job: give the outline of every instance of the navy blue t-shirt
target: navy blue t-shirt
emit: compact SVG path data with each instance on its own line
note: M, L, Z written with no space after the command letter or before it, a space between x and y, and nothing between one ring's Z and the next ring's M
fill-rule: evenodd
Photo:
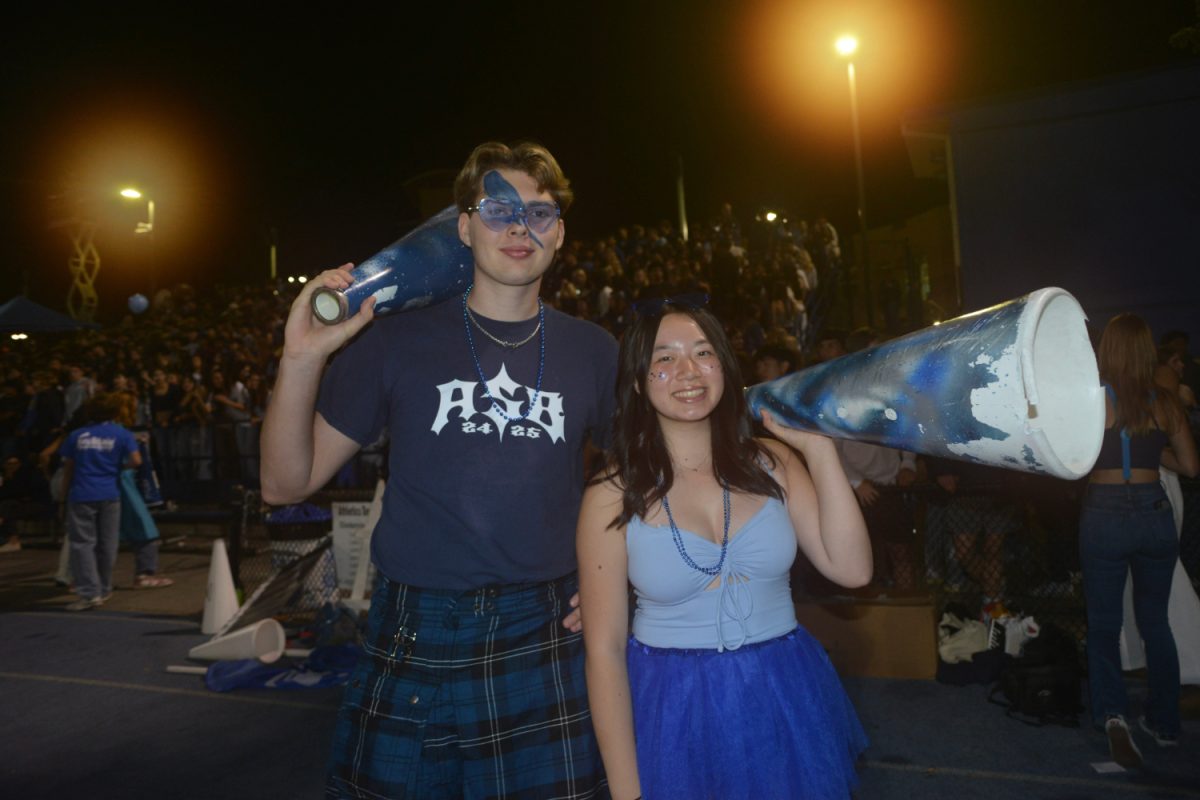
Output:
M490 584L509 584L550 580L575 570L574 538L584 479L583 448L587 436L603 447L613 409L617 345L602 328L546 308L544 376L535 409L525 420L513 423L494 411L482 388L468 343L460 298L428 308L379 318L333 360L323 379L316 409L330 425L363 446L375 441L385 426L390 434L389 474L381 519L372 538L372 556L379 569L392 580L428 588L466 590ZM517 349L501 348L475 328L471 329L480 366L491 393L511 417L522 414L533 396L538 374L539 335ZM532 321L505 323L476 316L480 324L499 339L518 342L533 329Z

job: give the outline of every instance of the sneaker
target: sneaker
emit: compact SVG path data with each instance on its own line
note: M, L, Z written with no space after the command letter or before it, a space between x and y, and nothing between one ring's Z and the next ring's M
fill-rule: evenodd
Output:
M1141 716L1138 721L1139 725L1143 731L1152 737L1158 746L1163 748L1172 747L1177 747L1179 743L1177 735L1166 734L1158 732L1151 727L1145 717Z
M81 598L67 605L64 610L75 612L90 610L98 607L102 605L104 601L102 598L97 597L93 598Z
M174 581L172 579L149 574L136 576L134 587L136 589L143 589L164 588L173 585Z
M1007 632L1007 621L1012 617L1003 617L1001 618L992 618L989 624L989 634L988 649L992 650L1005 648Z
M1126 722L1121 716L1115 715L1107 718L1105 725L1105 730L1108 740L1112 759L1119 765L1128 769L1139 768L1142 764L1142 755L1132 737Z

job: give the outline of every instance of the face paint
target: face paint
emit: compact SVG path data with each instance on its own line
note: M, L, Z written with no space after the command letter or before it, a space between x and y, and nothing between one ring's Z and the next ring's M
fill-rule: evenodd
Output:
M719 403L724 391L724 379L714 347L708 342L703 331L695 319L686 314L670 313L661 318L652 353L646 390L647 398L661 420L669 419L678 422L693 422L707 418Z
M520 210L523 218L525 212L525 205L517 190L495 169L485 174L483 182L484 192L487 198L510 204L516 209ZM531 240L540 248L544 249L544 245L529 225L527 219L520 219L521 223L525 228Z
M668 351L656 352L650 374L651 378L663 381L672 379L681 372L694 370L697 374L708 375L719 369L719 362L715 354L710 349L688 356L682 356L678 353Z

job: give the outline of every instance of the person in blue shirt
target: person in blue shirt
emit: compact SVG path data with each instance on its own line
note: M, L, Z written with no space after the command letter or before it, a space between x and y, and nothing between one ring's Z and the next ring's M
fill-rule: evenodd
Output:
M90 417L95 421L71 432L58 450L63 460L64 484L67 490L66 527L70 549L70 561L78 599L65 607L72 611L85 611L102 605L112 593L112 575L118 551L121 508L119 482L121 470L126 467L135 468L141 464L141 457L134 436L116 421L121 409L117 395L105 393L92 398Z
M623 339L619 356L614 443L607 475L586 491L577 534L589 701L613 798L706 797L735 798L846 798L856 783L855 760L866 745L865 734L822 647L797 624L788 573L799 548L826 578L850 588L866 585L872 572L871 549L863 517L830 439L781 426L764 411L764 424L780 441L753 439L737 361L719 321L710 312L679 297L643 309ZM629 637L627 582L632 583L638 600Z

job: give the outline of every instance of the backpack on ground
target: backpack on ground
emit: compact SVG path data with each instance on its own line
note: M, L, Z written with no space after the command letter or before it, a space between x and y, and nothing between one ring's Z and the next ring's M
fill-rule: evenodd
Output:
M1033 726L1052 724L1078 728L1082 691L1082 671L1077 643L1069 634L1053 624L1044 624L1038 637L1027 642L1020 657L1005 656L1005 665L999 680L989 694L988 701L1006 708L1007 716Z

